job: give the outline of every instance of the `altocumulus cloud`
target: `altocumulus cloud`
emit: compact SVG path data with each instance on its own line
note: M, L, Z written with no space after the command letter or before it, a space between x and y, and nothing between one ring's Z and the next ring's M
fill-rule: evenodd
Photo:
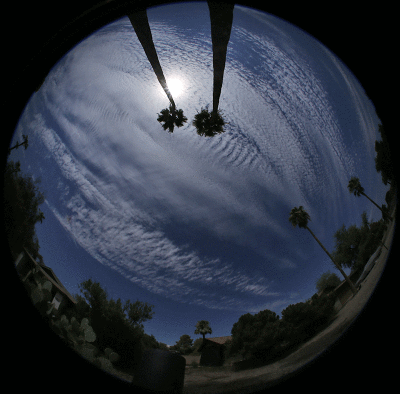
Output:
M169 104L126 17L98 31L67 54L52 71L36 97L37 103L29 106L24 121L35 133L60 171L53 184L63 196L60 202L50 196L45 200L63 226L85 250L101 263L114 269L131 281L155 293L180 301L185 301L212 308L243 309L282 305L294 297L276 290L268 274L252 274L223 257L208 256L195 250L191 244L179 245L162 228L171 221L205 229L217 239L225 239L247 248L281 269L296 270L295 252L289 257L266 248L264 235L283 245L282 250L288 249L293 235L286 216L293 205L305 205L318 226L338 226L334 217L317 218L321 206L343 215L350 200L346 188L348 174L354 171L355 165L342 140L340 128L322 83L295 44L277 34L267 37L260 33L250 32L239 22L247 13L238 8L229 46L220 106L229 122L226 133L211 139L198 137L190 123L171 134L162 131L155 115ZM157 21L153 23L149 14L153 37L166 78L181 75L186 89L177 101L190 121L201 106L212 103L212 52L210 36ZM262 230L262 240L257 234Z

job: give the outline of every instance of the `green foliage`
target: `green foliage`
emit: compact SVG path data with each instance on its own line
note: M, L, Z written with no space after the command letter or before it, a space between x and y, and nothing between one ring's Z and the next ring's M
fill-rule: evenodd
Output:
M321 276L316 283L316 287L318 291L319 292L325 290L329 291L337 287L341 282L340 278L334 273L328 272L321 274Z
M251 357L255 352L259 340L262 333L267 333L269 327L279 320L279 316L274 312L268 310L264 310L254 315L248 313L241 316L238 321L233 326L231 331L232 337L232 341L229 347L228 355L232 356L236 354L240 354L245 358Z
M217 112L211 111L213 112L208 111L208 106L205 108L201 108L201 111L195 115L194 119L192 124L196 127L197 134L201 136L212 137L216 135L224 132L223 126L226 124L222 116L222 113L218 110Z
M286 354L296 346L313 336L327 323L334 313L334 297L323 296L308 302L303 302L288 306L282 313L282 320L273 311L265 310L253 315L249 313L242 315L232 328L232 341L227 344L227 356L232 357L240 354L244 360L252 360L249 366L256 362L267 363Z
M185 334L180 337L180 338L176 343L174 346L180 353L185 355L188 354L192 353L193 349L193 339L191 339L189 335Z
M44 201L44 195L39 190L38 185L41 180L33 180L32 177L22 175L19 162L8 161L4 175L4 188L3 192L4 200L4 217L5 229L12 252L16 254L21 252L24 246L29 250L34 259L40 258L38 241L35 230L35 226L37 222L41 222L44 218L43 212L39 211L39 207Z
M105 354L108 359L114 364L118 362L120 358L120 356L110 348L106 348L104 351Z
M82 282L79 286L84 297L78 298L77 310L81 312L88 310L88 319L97 336L96 345L101 349L112 348L119 356L117 364L122 367L130 368L139 357L145 347L158 347L158 343L153 336L149 336L144 333L142 323L151 318L154 313L152 310L153 306L139 301L132 303L128 300L123 304L120 299L117 300L109 299L106 291L102 288L100 283L89 280Z
M302 302L290 305L282 311L282 319L288 330L288 336L286 339L293 344L297 344L307 340L317 333L324 324L328 322L330 318L334 315L334 308L335 298L332 296L324 295L310 302Z
M81 324L73 317L70 322L65 315L62 315L61 318L52 322L52 327L55 332L70 346L77 351L82 354L82 351L86 357L89 353L87 345L96 341L96 335L92 327L88 323L87 319L82 319ZM90 352L94 355L96 352L94 347L91 347L92 351Z
M344 224L334 235L335 241L335 249L332 255L336 263L343 267L353 267L357 260L359 248L360 243L363 235L361 229L355 225L351 225L347 230Z
M369 223L365 212L362 213L362 225L359 227L352 225L346 229L344 225L334 234L335 242L335 248L332 254L336 263L343 267L349 267L354 271L360 269L362 269L370 257L381 243L382 238L387 226L383 220Z

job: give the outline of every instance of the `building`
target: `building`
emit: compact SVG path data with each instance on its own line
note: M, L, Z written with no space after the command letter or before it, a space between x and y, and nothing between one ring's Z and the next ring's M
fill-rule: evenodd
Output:
M77 303L76 301L59 280L51 268L34 260L24 247L24 251L20 253L20 254L15 262L16 269L25 287L28 291L32 291L42 281L49 281L51 285L52 304L54 305L54 308L61 312L72 307Z
M225 354L226 342L233 338L230 336L225 336L221 337L217 337L204 339L202 344L199 349L200 353L201 351L200 365L207 366L221 366L225 360L224 355Z

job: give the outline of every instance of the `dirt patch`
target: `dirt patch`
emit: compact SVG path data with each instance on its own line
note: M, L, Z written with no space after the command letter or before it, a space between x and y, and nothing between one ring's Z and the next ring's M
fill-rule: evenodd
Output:
M182 356L186 359L186 364L187 368L189 366L194 362L196 362L198 365L200 362L200 355L186 355Z

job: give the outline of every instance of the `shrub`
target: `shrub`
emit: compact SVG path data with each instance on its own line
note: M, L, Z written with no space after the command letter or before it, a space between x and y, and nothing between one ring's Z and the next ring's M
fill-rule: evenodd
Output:
M327 323L334 313L334 306L335 300L333 296L324 295L310 302L302 302L290 305L282 311L282 317L283 321L286 326L287 339L293 344L300 343L308 339L317 333L323 325Z

